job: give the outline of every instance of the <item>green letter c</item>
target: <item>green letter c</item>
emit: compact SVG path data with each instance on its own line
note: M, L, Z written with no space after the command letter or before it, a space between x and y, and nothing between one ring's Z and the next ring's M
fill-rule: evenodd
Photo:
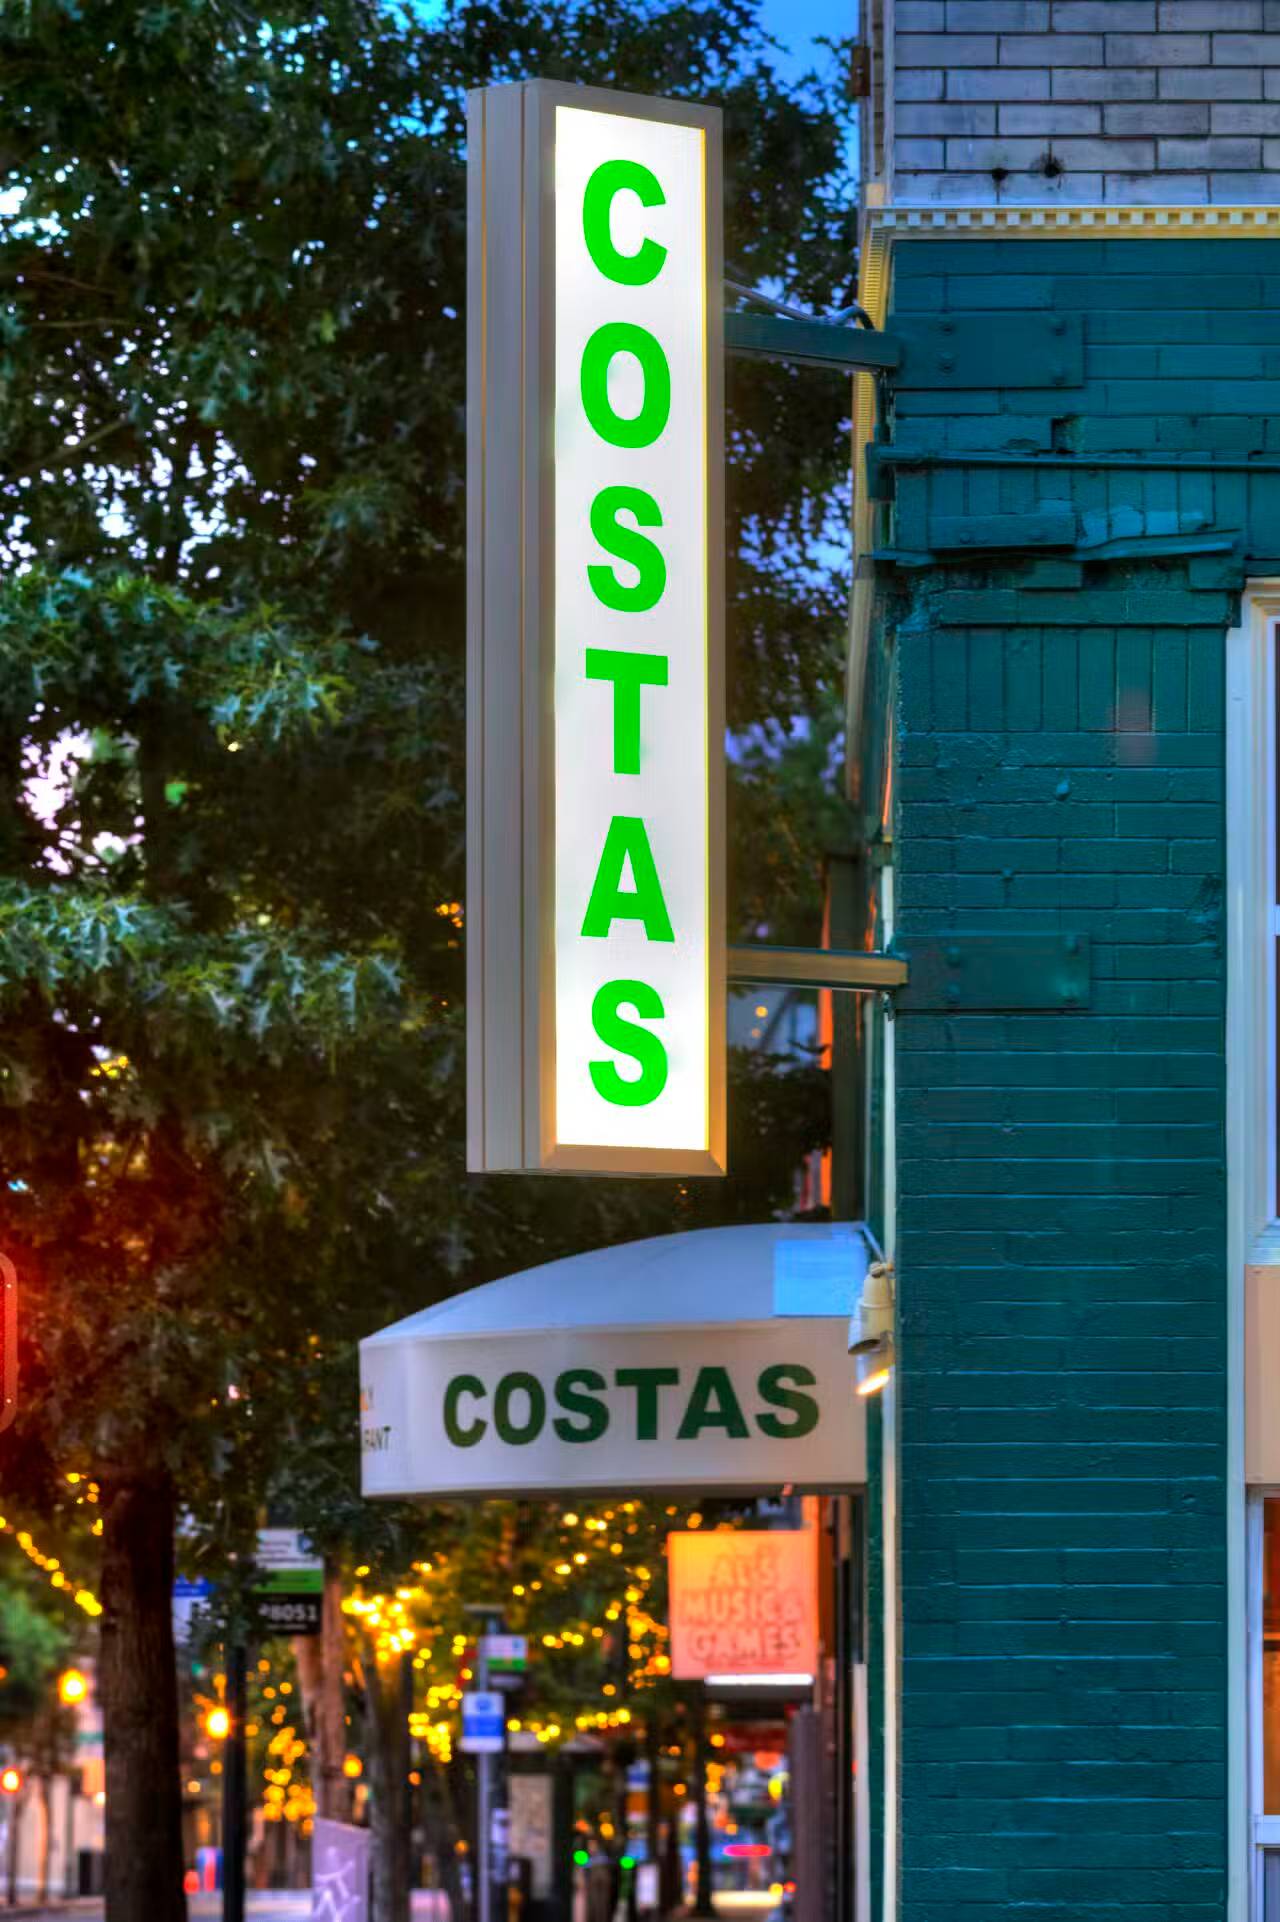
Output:
M465 1426L458 1419L458 1403L464 1394L481 1399L485 1394L484 1383L474 1375L463 1374L453 1378L448 1384L445 1393L443 1409L444 1427L450 1443L456 1447L464 1448L476 1445L483 1437L487 1429L487 1421L478 1416Z
M621 254L613 242L610 217L613 198L621 191L633 192L644 207L665 206L665 195L655 175L643 163L617 158L598 165L588 180L583 199L583 228L586 245L592 260L601 273L617 283L632 286L650 283L662 269L668 249L651 238L645 238L634 255Z

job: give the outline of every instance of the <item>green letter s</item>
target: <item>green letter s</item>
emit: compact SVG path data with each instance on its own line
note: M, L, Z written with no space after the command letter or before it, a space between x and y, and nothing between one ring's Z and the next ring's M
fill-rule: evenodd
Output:
M637 1061L641 1072L634 1078L623 1078L612 1060L589 1062L589 1072L597 1093L612 1104L622 1106L645 1106L660 1097L667 1082L668 1058L661 1038L636 1022L622 1018L619 1008L629 1005L641 1019L659 1019L665 1014L662 999L651 985L637 980L617 980L604 984L593 998L592 1025L601 1043Z
M555 1380L555 1397L559 1406L570 1414L582 1416L586 1420L581 1424L572 1423L560 1415L553 1420L553 1428L559 1438L568 1443L587 1443L598 1439L608 1430L609 1418L607 1406L596 1396L607 1387L605 1377L595 1370L587 1367L576 1367L561 1373Z
M483 1419L478 1417L465 1427L458 1421L458 1403L464 1394L479 1398L485 1395L484 1383L474 1375L464 1374L454 1378L448 1383L445 1393L443 1411L443 1422L448 1439L454 1446L463 1448L475 1445L483 1438L489 1424Z
M586 341L581 364L580 383L583 406L592 427L607 443L635 449L652 444L664 431L670 412L670 371L663 349L654 334L633 322L615 321L601 324ZM643 378L643 397L639 413L629 418L615 412L608 394L608 372L614 357L627 352L639 361Z
M762 1433L775 1438L796 1438L809 1434L817 1426L820 1413L817 1398L797 1391L802 1388L815 1386L816 1376L805 1365L781 1363L770 1366L761 1373L757 1384L759 1394L767 1404L790 1411L794 1418L785 1422L777 1414L760 1414L755 1418Z
M645 612L655 606L666 589L666 564L661 549L637 529L663 526L661 512L652 495L639 487L616 485L603 488L591 503L590 520L592 534L603 550L638 570L639 580L634 586L623 586L611 566L590 563L587 570L592 589L604 605L616 611ZM630 512L636 521L636 530L617 521L619 512Z
M601 273L618 283L631 286L647 284L661 271L668 250L650 237L643 240L637 252L627 256L618 251L613 241L610 221L612 201L619 192L632 191L646 208L665 205L665 195L655 175L643 163L619 158L598 165L587 182L583 202L583 232L588 252Z

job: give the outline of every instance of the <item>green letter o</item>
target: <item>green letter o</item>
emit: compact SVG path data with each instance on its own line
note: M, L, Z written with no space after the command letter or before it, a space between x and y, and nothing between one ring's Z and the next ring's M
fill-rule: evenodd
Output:
M537 1378L527 1372L515 1371L504 1376L499 1383L494 1396L494 1423L498 1434L503 1441L512 1445L525 1445L535 1440L542 1430L546 1412L545 1392ZM530 1411L524 1424L518 1427L511 1419L510 1406L512 1395L523 1390L528 1395Z
M619 321L603 323L588 339L582 355L580 383L583 406L592 427L607 443L633 449L650 445L663 433L670 414L670 372L664 351L654 334L634 323ZM608 371L615 356L627 352L636 358L642 370L644 395L639 413L630 419L616 414L608 395Z

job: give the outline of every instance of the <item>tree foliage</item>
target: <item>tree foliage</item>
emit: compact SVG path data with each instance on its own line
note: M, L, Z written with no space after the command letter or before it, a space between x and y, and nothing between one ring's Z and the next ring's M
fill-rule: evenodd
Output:
M54 1682L57 1670L69 1651L70 1641L65 1622L51 1612L46 1602L29 1581L7 1577L0 1582L0 1738L17 1745L25 1755L30 1749L32 1727L43 1710L47 1715L56 1705Z
M357 1501L353 1339L448 1289L615 1238L786 1208L793 1163L825 1136L818 1075L745 1059L735 1064L735 1174L724 1184L467 1180L462 1167L465 88L533 73L720 101L726 111L727 247L734 275L822 309L845 304L854 283L852 204L841 176L844 129L829 96L776 79L749 0L449 0L441 16L347 0L31 0L0 15L0 1233L22 1271L23 1414L3 1442L6 1498L56 1502L59 1464L103 1477L104 1691L117 1912L177 1914L176 1718L167 1688L168 1534L176 1488L189 1515L182 1554L221 1573L246 1567L264 1498L380 1567L412 1551L414 1519ZM840 384L766 366L731 377L729 711L740 741L830 709L844 607L826 536L848 457ZM776 875L819 818L803 786L747 750L740 756L736 920L758 925L765 867ZM813 863L787 912L812 923Z
M34 0L0 18L0 559L0 1149L6 1243L23 1258L26 1332L26 1469L34 1438L93 1464L164 1461L223 1544L246 1540L252 1509L292 1437L307 1494L307 1438L346 1427L351 1337L449 1287L610 1238L785 1206L790 1163L824 1133L817 1078L795 1073L773 1090L758 1062L739 1064L742 1173L724 1185L466 1181L461 1170L464 88L533 72L719 100L726 110L729 256L737 273L822 308L847 298L855 269L838 116L816 92L775 78L749 2L454 1L437 22L351 0L325 7L232 0ZM731 706L741 729L823 705L838 651L841 588L823 557L824 518L847 461L839 387L769 367L734 376L731 422Z

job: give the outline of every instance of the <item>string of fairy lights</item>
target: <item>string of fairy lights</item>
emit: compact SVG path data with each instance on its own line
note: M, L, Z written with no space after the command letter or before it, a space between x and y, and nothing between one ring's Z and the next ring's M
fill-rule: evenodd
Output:
M645 1561L628 1562L629 1537L639 1533L640 1503L629 1500L596 1513L563 1512L559 1523L572 1544L555 1550L539 1575L509 1583L510 1600L527 1608L536 1596L563 1593L588 1570L611 1571L598 1621L584 1617L543 1630L536 1638L541 1659L571 1656L606 1642L621 1628L625 1635L626 1667L616 1678L598 1681L598 1700L561 1715L511 1714L507 1727L549 1748L582 1733L625 1729L634 1714L621 1694L641 1693L670 1674L667 1627L646 1604L656 1576ZM464 1693L474 1679L471 1635L445 1629L438 1619L456 1573L449 1555L413 1563L410 1580L388 1591L365 1587L372 1570L363 1564L354 1571L354 1589L342 1599L341 1608L379 1665L407 1655L423 1679L419 1699L409 1714L409 1732L438 1764L448 1764L454 1753ZM309 1834L317 1807L311 1785L299 1768L308 1751L289 1680L272 1681L273 1663L264 1655L257 1664L263 1706L245 1724L245 1737L255 1739L269 1728L260 1798L264 1820L298 1825ZM103 1613L97 1595L68 1575L59 1557L43 1551L29 1530L0 1513L0 1536L8 1535L57 1590L92 1619ZM220 1739L229 1725L223 1700L225 1677L213 1677L214 1693L196 1695L196 1705L207 1732ZM71 1472L65 1478L77 1507L99 1506L101 1486L89 1476ZM666 1507L664 1519L671 1527L697 1530L705 1519L695 1508L679 1520L677 1507ZM353 1782L363 1771L358 1756L348 1755L343 1770ZM103 1520L95 1515L89 1531L100 1538ZM214 1757L209 1772L220 1776L223 1763Z
M102 1604L91 1590L68 1575L59 1557L51 1555L41 1549L28 1529L21 1527L7 1516L0 1514L0 1533L13 1539L20 1550L48 1578L50 1586L61 1592L91 1619L102 1615ZM100 1500L100 1485L86 1476L71 1471L65 1478L69 1486L77 1490L74 1500L77 1506L96 1506ZM102 1517L94 1517L90 1531L95 1537L102 1534Z
M582 1619L543 1630L536 1639L543 1658L574 1654L604 1640L621 1624L626 1634L626 1680L602 1679L598 1685L599 1704L585 1704L570 1716L514 1714L507 1719L509 1732L532 1736L548 1748L583 1732L617 1730L633 1723L633 1711L620 1696L643 1691L670 1674L669 1628L645 1604L656 1575L643 1561L627 1566L628 1536L639 1532L640 1503L629 1500L596 1513L563 1512L560 1519L563 1530L582 1545L562 1547L538 1576L510 1583L510 1600L527 1606L538 1593L562 1591L589 1569L618 1563L619 1581L604 1603L599 1620ZM411 1653L415 1670L434 1668L444 1631L421 1613L431 1610L433 1586L451 1578L448 1556L413 1564L416 1581L389 1591L365 1591L369 1567L356 1568L356 1590L342 1601L343 1610L368 1639L374 1659L380 1663ZM472 1643L466 1634L450 1635L447 1656L454 1672L428 1681L422 1703L410 1713L410 1731L439 1762L447 1762L453 1752L463 1695L474 1674L466 1659ZM705 1519L696 1508L679 1520L679 1510L671 1505L663 1517L670 1526L698 1530Z

